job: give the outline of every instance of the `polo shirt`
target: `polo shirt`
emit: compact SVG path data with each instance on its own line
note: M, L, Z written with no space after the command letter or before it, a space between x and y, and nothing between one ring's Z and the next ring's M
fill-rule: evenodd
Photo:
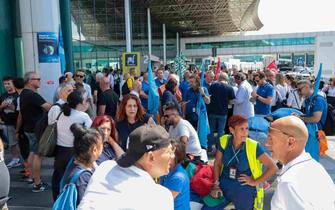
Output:
M92 176L90 181L87 187L86 192L78 208L80 210L94 209L105 210L133 209L140 210L156 210L164 208L164 210L174 210L172 193L164 187L155 183L152 177L145 171L135 166L124 168L118 166L116 162L112 160L107 160L100 165Z
M312 158L309 153L304 152L285 165L277 179L278 183L276 190L271 201L271 210L301 210L322 209L326 210L335 209L335 190L333 181L323 166Z
M263 85L258 87L257 90L257 95L258 95L264 98L271 97L275 96L274 95L274 90L273 86L269 83L268 82ZM255 114L260 115L267 115L271 113L271 104L266 104L260 101L261 100L256 100L255 110Z

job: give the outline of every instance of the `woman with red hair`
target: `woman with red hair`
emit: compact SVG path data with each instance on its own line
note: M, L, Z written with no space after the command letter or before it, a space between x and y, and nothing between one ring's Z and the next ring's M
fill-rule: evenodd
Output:
M229 130L232 135L225 135L221 136L214 162L214 180L215 182L210 193L212 197L216 198L223 195L227 201L232 202L237 210L248 210L255 209L259 210L263 208L263 202L264 194L263 183L273 176L278 169L272 160L264 151L260 144L252 139L248 138L248 120L242 116L238 115L233 115L228 121ZM264 174L262 171L262 163L266 168ZM226 205L225 201L222 205Z
M124 96L120 105L116 116L117 120L116 124L116 128L118 132L118 137L121 147L124 151L126 151L127 145L127 140L130 133L137 128L145 124L146 123L154 123L153 119L150 117L151 118L146 117L144 109L141 104L140 100L137 96L130 94Z
M103 162L107 160L111 160L116 159L121 156L124 152L120 146L119 147L118 141L117 134L114 121L110 116L106 115L101 115L103 116L97 116L94 120L92 124L92 127L97 129L98 130L99 130L102 135L104 140L103 149L102 153L96 162L99 165Z

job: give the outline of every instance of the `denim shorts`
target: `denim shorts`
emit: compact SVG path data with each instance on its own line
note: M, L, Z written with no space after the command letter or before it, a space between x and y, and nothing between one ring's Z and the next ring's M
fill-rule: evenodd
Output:
M27 137L29 141L29 148L30 152L33 152L34 154L38 154L38 145L39 143L34 133L32 133L24 132Z
M17 144L18 144L18 142L15 136L16 131L14 126L12 125L3 125L3 133L5 136L8 142L9 147L10 146L13 146Z

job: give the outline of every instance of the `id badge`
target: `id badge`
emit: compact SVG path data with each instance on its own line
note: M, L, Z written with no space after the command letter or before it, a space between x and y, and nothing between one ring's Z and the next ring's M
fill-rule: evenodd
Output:
M236 174L237 170L236 167L232 166L229 168L229 178L232 179L236 179Z
M196 112L196 108L194 106L192 109L193 112Z

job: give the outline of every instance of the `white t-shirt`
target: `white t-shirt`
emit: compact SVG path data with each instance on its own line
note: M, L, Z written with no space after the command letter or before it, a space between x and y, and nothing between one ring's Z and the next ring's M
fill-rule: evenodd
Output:
M48 123L49 125L53 124L56 120L60 112L62 111L60 106L56 105L53 105L48 112ZM63 105L65 102L61 99L59 99L56 103L60 105Z
M134 166L127 168L123 168L117 165L115 161L111 160L107 160L98 167L92 176L88 185L84 196L81 201L80 205L78 206L78 210L96 209L99 210L157 210L161 209L168 210L173 210L173 198L171 192L167 188L155 183L153 179L146 171Z
M278 183L277 188L271 200L271 210L328 210L335 209L335 189L333 181L321 164L312 159L309 153L303 152L301 155L284 166L281 173L278 177Z
M75 123L79 123L84 125L84 127L88 128L92 126L92 121L89 116L89 115L84 112L73 109L71 109L71 113L70 116L65 116L64 113L61 114L57 123L57 145L65 147L73 147L74 138L73 134L70 129L70 126Z
M171 138L175 138L176 140L180 140L180 137L185 136L188 138L188 143L186 146L186 153L191 154L195 156L201 156L202 152L201 153L201 148L200 143L197 132L195 130L188 120L180 119L179 123L175 126L177 127L170 126L169 130L169 134Z

